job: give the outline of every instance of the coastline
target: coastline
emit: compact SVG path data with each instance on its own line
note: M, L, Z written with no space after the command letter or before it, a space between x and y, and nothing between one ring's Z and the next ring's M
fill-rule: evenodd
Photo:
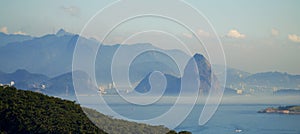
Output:
M291 114L300 115L300 106L279 106L278 108L270 107L267 108L262 110L258 111L258 113L269 113L284 114Z

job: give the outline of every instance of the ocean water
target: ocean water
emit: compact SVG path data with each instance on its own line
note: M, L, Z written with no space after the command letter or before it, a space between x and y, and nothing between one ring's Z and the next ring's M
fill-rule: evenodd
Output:
M257 113L258 110L268 107L273 105L268 104L264 105L260 104L221 104L218 109L214 116L208 121L208 123L203 126L198 126L197 124L199 115L198 115L197 111L202 109L203 105L197 105L194 110L190 115L180 126L175 129L178 130L187 130L197 134L199 133L208 134L224 134L237 133L236 130L241 130L241 132L239 133L250 134L300 134L300 115L293 115L273 114L269 114Z
M174 129L178 131L186 130L196 134L237 134L235 133L251 134L300 134L300 115L271 114L259 113L256 112L260 110L271 106L276 107L285 102L279 101L280 103L260 104L246 103L244 104L240 102L235 104L236 103L221 103L213 117L203 126L199 126L198 123L199 117L203 108L204 104L196 104L185 120L177 127ZM140 122L143 120L145 120L153 118L163 114L174 105L170 103L163 103L144 106L135 105L127 103L112 103L108 105L117 113L128 119ZM101 112L101 104L90 104L86 106L96 109ZM183 109L187 107L188 104L183 104L178 106L178 107ZM175 118L181 114L179 113L173 117ZM238 129L241 132L237 132Z

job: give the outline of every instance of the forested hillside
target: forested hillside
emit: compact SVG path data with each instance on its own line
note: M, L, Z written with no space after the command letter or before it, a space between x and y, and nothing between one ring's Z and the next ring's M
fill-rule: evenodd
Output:
M46 96L42 94L29 91L18 90L13 87L5 87L1 86L0 89L0 131L8 133L97 133L104 134L105 132L93 124L86 116L83 112L80 106L71 101L63 100L58 98Z
M14 87L10 87L5 85L6 86L0 86L0 133L92 133L105 134L106 132L112 134L119 134L123 133L130 134L161 134L166 133L170 131L169 133L173 133L176 131L171 131L167 128L163 126L153 126L145 124L137 123L113 118L100 113L92 109L84 108L84 110L91 119L97 124L95 125L91 122L83 111L79 104L74 103L76 102L61 99L44 95L43 94L30 91L19 90ZM101 129L97 128L98 125Z

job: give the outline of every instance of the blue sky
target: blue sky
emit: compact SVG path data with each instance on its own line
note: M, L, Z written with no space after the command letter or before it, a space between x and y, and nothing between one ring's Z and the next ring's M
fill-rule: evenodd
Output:
M202 12L211 22L222 41L227 60L229 66L251 72L276 71L288 72L295 74L300 74L300 10L300 0L294 0L228 0L224 1L216 0L187 0L186 2L190 4ZM37 36L41 36L50 33L55 33L58 29L63 28L68 31L74 33L79 33L85 24L96 12L112 2L111 0L91 0L87 1L77 0L54 0L48 1L28 0L24 1L10 0L2 0L0 3L0 28L1 32L12 33L27 34ZM200 33L207 35L205 30ZM189 34L184 34L188 39ZM173 11L179 14L181 11Z

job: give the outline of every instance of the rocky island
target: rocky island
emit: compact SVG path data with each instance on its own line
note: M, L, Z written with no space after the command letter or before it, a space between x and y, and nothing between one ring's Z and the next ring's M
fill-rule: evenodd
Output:
M272 107L269 107L265 109L258 111L258 113L271 113L286 114L299 114L300 116L300 106L280 106L276 108Z

